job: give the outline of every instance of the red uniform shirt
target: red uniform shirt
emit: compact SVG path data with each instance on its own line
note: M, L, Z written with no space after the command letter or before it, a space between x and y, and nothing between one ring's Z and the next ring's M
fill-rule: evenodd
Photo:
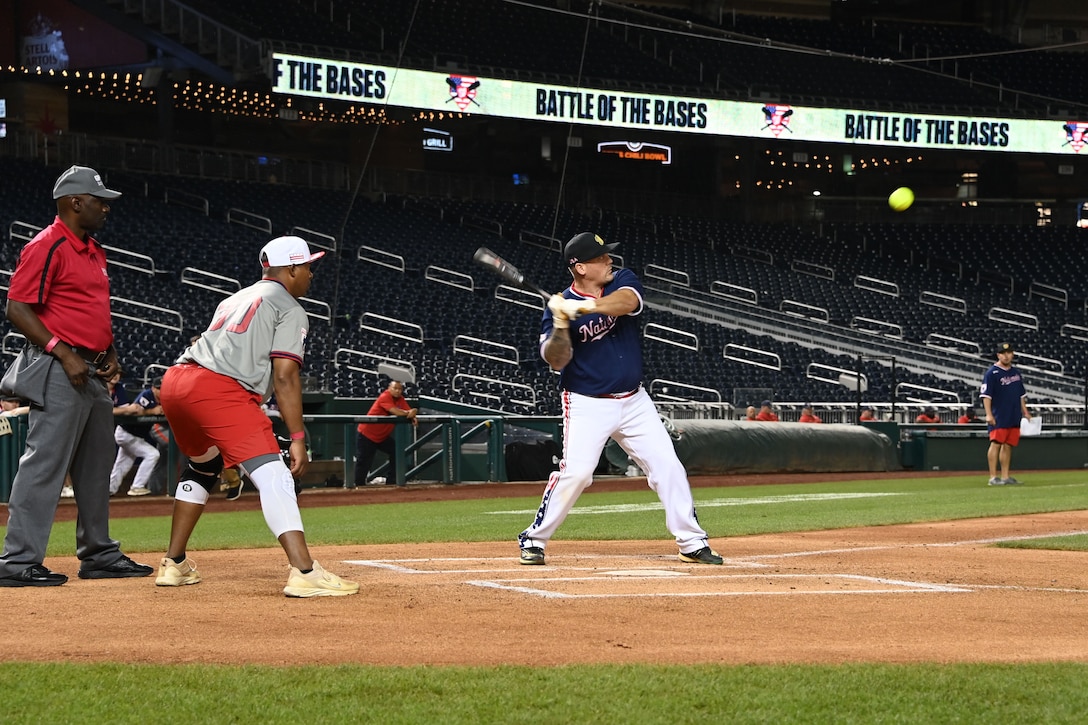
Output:
M394 407L406 411L412 410L404 397L394 398L387 389L381 393L366 415L390 415L389 410ZM357 429L359 433L376 443L381 443L392 435L394 428L394 423L360 423Z
M11 278L7 298L28 304L51 333L70 345L97 352L107 349L113 342L110 305L110 291L105 252L96 240L88 236L86 241L81 239L61 221L58 215L50 226L44 229L25 246Z
M822 419L814 414L802 414L798 421L801 423L822 423Z

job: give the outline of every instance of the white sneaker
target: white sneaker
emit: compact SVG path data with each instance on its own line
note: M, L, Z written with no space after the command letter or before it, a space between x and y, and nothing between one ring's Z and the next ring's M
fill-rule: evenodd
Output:
M312 571L304 575L298 568L291 566L287 585L283 590L285 595L289 597L306 598L320 596L343 596L356 594L359 590L359 583L343 579L332 573L325 571L315 559Z
M74 490L72 486L64 485L60 494L60 498L74 498Z
M175 563L170 557L164 557L161 561L155 582L156 586L179 586L199 583L201 579L194 562L187 558L180 564Z
M138 488L130 488L127 494L129 496L140 496L147 495L151 493L149 489L145 487L140 487Z

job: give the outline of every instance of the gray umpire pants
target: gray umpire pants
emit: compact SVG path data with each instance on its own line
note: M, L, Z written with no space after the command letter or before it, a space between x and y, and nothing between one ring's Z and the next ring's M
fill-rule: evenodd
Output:
M94 376L79 389L69 382L59 361L53 360L46 380L41 409L33 405L29 414L26 447L13 482L8 507L9 517L3 552L0 556L0 577L14 576L32 565L43 563L56 510L66 473L71 475L78 510L76 528L76 552L84 569L102 568L117 562L122 556L118 542L109 537L109 479L115 455L113 406L104 381ZM32 357L43 354L37 347L29 346L20 354Z

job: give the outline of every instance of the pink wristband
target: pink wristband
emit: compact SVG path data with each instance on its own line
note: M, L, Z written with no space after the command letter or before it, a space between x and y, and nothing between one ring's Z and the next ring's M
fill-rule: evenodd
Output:
M58 336L54 335L45 346L43 349L46 354L50 354L56 346L60 341L60 339Z
M294 432L290 434L291 440L301 440L305 439L305 435L306 435L304 431L297 431L299 432Z

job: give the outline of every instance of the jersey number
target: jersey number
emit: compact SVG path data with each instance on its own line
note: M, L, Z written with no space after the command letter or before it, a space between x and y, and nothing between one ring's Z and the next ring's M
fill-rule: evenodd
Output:
M226 330L233 333L245 333L263 300L263 298L256 298L240 315L237 309L230 309L222 310L220 314L215 318L209 328L209 331L214 331L220 329L229 317L233 320L227 325Z

